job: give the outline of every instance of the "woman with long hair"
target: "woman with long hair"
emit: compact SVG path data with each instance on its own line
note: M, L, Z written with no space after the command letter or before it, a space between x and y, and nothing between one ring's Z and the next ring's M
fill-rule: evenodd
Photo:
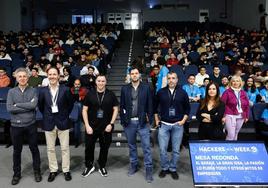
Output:
M201 102L199 109L197 113L197 119L199 122L199 128L198 133L200 141L201 140L224 140L225 138L225 134L223 131L222 119L224 115L225 110L225 106L223 102L220 100L220 96L219 87L216 83L212 82L207 85L206 89L206 93L205 97Z
M238 134L243 124L247 122L249 118L249 109L250 111L249 100L247 94L243 89L242 91L243 84L242 80L240 76L232 76L231 80L230 81L230 86L223 94L221 98L221 99L225 104L225 117L223 118L223 122L225 122L225 127L228 133L227 134L226 140L237 140Z
M261 95L259 95L259 90L256 88L254 79L251 77L249 77L246 82L244 88L244 92L245 90L249 99L249 103L251 107L252 106L257 102L257 98Z

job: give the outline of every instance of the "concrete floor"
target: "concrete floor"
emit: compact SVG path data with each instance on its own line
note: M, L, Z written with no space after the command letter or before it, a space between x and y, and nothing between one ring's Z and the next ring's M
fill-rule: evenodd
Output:
M24 146L22 157L22 178L20 182L16 187L27 188L31 187L32 188L38 187L39 188L73 188L88 187L95 188L93 187L102 188L140 188L138 187L147 188L164 188L162 187L171 188L189 188L193 187L191 168L189 158L189 153L187 149L183 149L181 152L181 156L179 166L179 172L180 178L177 182L168 175L165 179L161 179L157 176L160 170L159 163L159 152L157 147L153 148L154 173L153 175L154 179L153 183L149 184L144 180L144 173L142 151L139 150L140 163L141 169L132 177L127 177L128 165L128 148L124 147L120 148L111 147L108 159L107 170L110 176L106 177L102 177L97 171L85 178L80 175L84 169L84 147L75 148L71 145L71 170L73 179L69 182L65 181L62 173L57 176L54 182L50 183L46 181L49 173L48 164L45 146L40 146L41 159L42 163L41 168L43 176L43 181L39 183L35 182L33 177L31 153L28 147ZM12 147L7 149L3 146L0 146L0 188L5 188L12 187L10 183L13 174L12 167ZM57 146L57 156L60 161L60 148ZM98 148L96 148L96 156L98 156Z

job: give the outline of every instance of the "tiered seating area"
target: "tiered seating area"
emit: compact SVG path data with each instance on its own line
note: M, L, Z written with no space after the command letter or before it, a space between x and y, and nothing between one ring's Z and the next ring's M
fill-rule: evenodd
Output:
M10 117L6 109L6 98L8 90L16 85L15 80L12 75L15 70L20 67L26 67L31 72L32 68L37 68L42 79L46 77L46 70L48 66L57 66L58 63L63 64L62 69L67 67L71 69L71 75L76 78L80 78L82 67L95 66L99 73L106 74L109 67L110 69L110 62L115 50L120 32L116 24L100 24L92 25L86 24L84 25L57 25L42 31L24 32L15 33L11 32L5 35L1 34L0 37L0 67L4 68L11 81L10 86L0 88L0 119L3 124L8 124ZM74 105L73 111L70 115L70 119L74 122L78 119L78 106ZM37 112L36 120L40 123L42 119L42 114L38 111ZM4 129L2 125L0 129L0 134L3 134ZM85 57L85 62L81 61L83 54ZM4 138L2 135L0 142L5 142Z
M157 64L157 58L164 58L167 62L166 66L172 71L176 72L179 78L179 84L183 85L187 84L187 79L190 74L198 75L200 67L205 67L206 73L211 78L213 75L213 67L218 66L220 70L220 78L225 76L229 77L236 74L242 77L245 83L245 89L247 86L246 82L248 78L253 78L256 87L258 91L262 90L265 86L265 82L268 78L266 73L268 69L268 52L267 35L265 32L249 31L243 30L224 23L211 23L185 22L149 22L144 25L145 44L144 45L147 65L152 71ZM243 139L255 139L259 134L264 135L263 127L259 127L263 119L260 118L266 104L264 100L256 100L251 108L250 120L242 130L240 136ZM198 124L195 119L195 115L200 103L191 103L190 130L191 134L191 138L197 138L195 133L197 133ZM176 62L169 67L169 61Z

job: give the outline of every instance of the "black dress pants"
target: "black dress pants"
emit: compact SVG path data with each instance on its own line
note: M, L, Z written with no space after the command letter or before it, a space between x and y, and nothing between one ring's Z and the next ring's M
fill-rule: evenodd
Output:
M13 144L13 167L14 175L16 176L20 176L21 174L21 154L23 146L24 139L24 135L27 138L29 146L32 156L33 163L33 167L34 171L39 171L40 173L40 155L38 147L37 130L37 128L35 124L25 127L15 127L11 126L10 131Z

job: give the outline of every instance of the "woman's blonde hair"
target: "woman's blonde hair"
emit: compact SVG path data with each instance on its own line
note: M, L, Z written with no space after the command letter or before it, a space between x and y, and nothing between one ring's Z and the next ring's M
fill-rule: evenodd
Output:
M233 75L230 80L229 85L229 87L232 87L232 82L237 79L238 81L239 79L240 84L240 88L242 88L244 84L244 83L241 77L236 75Z

